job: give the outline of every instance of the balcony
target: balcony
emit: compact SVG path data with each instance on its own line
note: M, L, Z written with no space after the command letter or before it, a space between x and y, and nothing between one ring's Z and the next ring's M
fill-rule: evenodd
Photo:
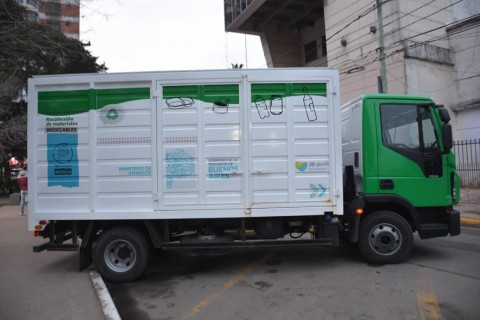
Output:
M262 28L269 24L272 24L279 28L287 28L298 31L305 27L313 27L318 19L322 18L324 14L323 7L323 0L242 0L224 0L225 20L225 30L231 32L236 32L254 34L262 34Z

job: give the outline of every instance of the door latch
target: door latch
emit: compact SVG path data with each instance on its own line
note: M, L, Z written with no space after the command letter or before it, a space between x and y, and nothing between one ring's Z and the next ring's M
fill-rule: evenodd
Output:
M394 184L393 180L380 180L380 188L383 189L391 190L394 189Z

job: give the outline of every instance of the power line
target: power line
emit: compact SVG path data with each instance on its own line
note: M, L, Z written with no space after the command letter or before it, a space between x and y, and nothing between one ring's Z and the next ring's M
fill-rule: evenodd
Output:
M410 15L414 13L424 7L438 0L433 0L411 11L406 13L402 16L395 19L384 25L385 26L387 26L394 22L398 21L408 15ZM366 36L370 35L370 32L367 33L359 37L353 38L355 39L350 40L350 43L353 43L358 41ZM360 46L348 52L348 53L353 51L364 45L365 44L361 44ZM330 52L335 50L338 48L342 48L339 46L335 48L330 50ZM372 43L377 40L372 40L367 43L368 44ZM403 28L400 28L396 30L398 31L402 29ZM350 34L348 34L344 36L348 36ZM462 1L464 0L460 0Z
M460 0L452 4L442 8L433 13L426 16L425 17L415 21L415 22L411 23L406 26L402 27L385 34L385 37L393 34L425 18L429 17L446 9L463 1L464 0ZM335 60L363 47L373 43L377 40L376 39L360 44L360 45L352 49L337 56L332 58L331 60ZM368 52L369 53L373 51L377 51L379 49L377 48L374 49ZM420 8L417 8L417 9L410 12L410 14L414 12ZM443 26L436 29L434 29L437 30L447 26ZM432 30L424 33L422 34L424 34L435 30ZM407 39L403 39L397 42L397 43L402 41ZM331 66L334 67L335 65Z
M350 22L342 28L334 33L328 38L324 41L327 42L335 36L350 26L350 25L364 17L375 10L377 6L373 6L372 8L368 10L364 13L360 15L356 18ZM387 2L392 0L386 0L382 5Z
M409 37L392 43L387 47L389 48L402 42L437 30L443 28L474 18L479 17L479 14L469 17L465 18L440 27L434 28L429 30ZM469 30L479 26L472 26L467 28L466 28L443 35L435 37L431 39L422 42L418 42L414 44L409 46L409 48L413 48L433 42L438 41ZM354 65L358 65L358 61L352 64L351 61L345 61L330 67L334 67L339 68L339 66L350 63L350 68ZM365 60L368 55L376 51L378 49L373 49L368 52L364 56L359 58L358 60ZM403 48L394 51L385 58L387 58L393 55L406 50L407 49ZM366 64L369 65L379 60L375 59L373 62Z
M446 38L456 34L464 32L478 27L479 26L475 25L461 30L444 35L439 36L426 41L420 42L415 43L404 48L398 49L388 54L385 58L386 59L402 52L407 51L412 48L420 46ZM400 40L389 45L389 47L400 43L405 40L409 40L416 37L439 29L440 28L433 28L433 29L423 32L405 39ZM480 14L478 14L473 16L448 24L442 27L447 27L473 18L480 17ZM380 59L376 56L373 61L363 64L363 66L368 66L374 63ZM339 70L348 70L352 65L350 67L341 69ZM346 72L340 72L345 74Z
M436 1L438 0L433 0L411 11L406 13L402 16L395 19L385 24L384 23L384 27L389 25L407 16L408 15L410 15L415 12Z

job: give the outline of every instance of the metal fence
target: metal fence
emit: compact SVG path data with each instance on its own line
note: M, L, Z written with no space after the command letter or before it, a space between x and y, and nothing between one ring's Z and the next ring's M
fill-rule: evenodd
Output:
M454 141L454 151L456 158L457 166L457 170L460 175L461 179L461 188L480 188L480 139L476 139L472 140Z

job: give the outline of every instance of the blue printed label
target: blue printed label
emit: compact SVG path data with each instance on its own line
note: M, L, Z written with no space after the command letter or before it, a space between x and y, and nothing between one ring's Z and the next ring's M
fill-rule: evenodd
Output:
M171 153L166 153L166 185L167 189L172 189L173 187L174 180L191 175L195 173L195 159L189 153L182 149L178 149Z
M59 186L71 188L80 186L79 184L78 151L77 153L78 143L78 136L75 129L69 132L65 130L64 132L60 133L49 133L47 129L47 149L48 171L48 186Z

